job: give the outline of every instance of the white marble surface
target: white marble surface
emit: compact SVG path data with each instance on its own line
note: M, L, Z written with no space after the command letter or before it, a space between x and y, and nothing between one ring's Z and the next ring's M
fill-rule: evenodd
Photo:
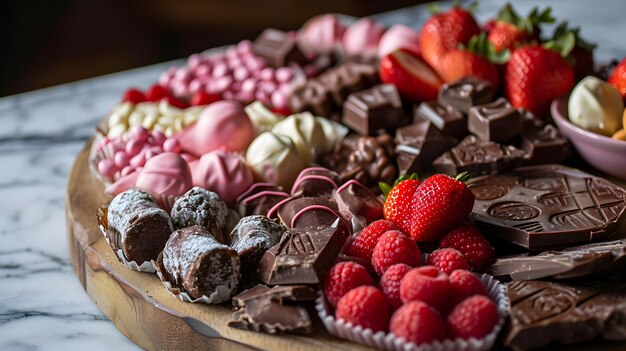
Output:
M88 298L73 273L67 250L65 235L64 197L67 178L74 158L92 132L95 124L119 99L124 90L130 86L147 87L172 63L165 63L0 99L0 164L4 165L0 171L0 350L71 350L75 349L102 350L133 350L138 348L115 328ZM626 21L622 20L626 9L626 0L553 0L549 1L525 0L514 3L523 14L533 6L550 4L554 9L555 15L583 28L582 33L585 38L598 43L597 56L602 61L626 56ZM378 18L387 24L404 23L418 28L428 14L422 6L379 15ZM504 1L481 1L476 15L483 21L495 13Z

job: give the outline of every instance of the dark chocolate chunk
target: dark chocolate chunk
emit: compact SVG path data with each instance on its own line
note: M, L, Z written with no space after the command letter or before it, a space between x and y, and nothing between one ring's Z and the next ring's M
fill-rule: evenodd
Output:
M286 302L298 302L311 301L315 300L318 296L317 292L309 286L305 285L278 285L270 288L266 285L260 284L241 292L232 298L233 307L244 307L247 302L255 299L268 297L282 304Z
M546 125L541 129L537 129L524 132L522 139L522 147L528 155L527 164L561 163L570 156L571 152L568 141L564 138L554 126L550 125Z
M279 244L266 251L259 264L257 276L261 282L272 285L277 284L318 284L322 282L341 250L350 233L349 228L339 219L331 226L308 227L291 229L284 234Z
M496 142L506 142L517 136L522 135L522 118L519 112L511 106L509 102L504 98L500 98L491 103L471 107L469 111L468 122L468 130L482 140L486 140Z
M534 131L539 130L543 128L545 124L543 120L538 117L531 112L524 109L519 109L518 111L522 117L523 133L525 133Z
M490 82L469 76L461 79L450 84L446 84L439 92L438 98L438 102L443 105L450 105L467 114L472 106L479 105L483 105L493 101L494 92Z
M383 201L372 193L367 187L355 180L350 180L337 190L335 197L338 205L339 212L343 218L347 220L351 226L352 232L356 233L361 230L370 223L378 219L383 218Z
M545 278L565 279L585 277L594 274L626 268L626 239L590 244L567 248L560 251L548 251L536 255L524 254L500 258L485 272L499 278L504 278L514 280L529 280Z
M474 136L470 135L463 140L456 146L444 153L433 162L433 167L435 171L451 175L455 175L465 171L469 172L472 176L476 176L497 173L507 168L513 167L521 165L525 156L525 152L512 146L507 146L488 141L482 141Z
M413 123L415 123L425 119L430 121L438 128L448 134L458 139L461 139L468 135L467 124L467 118L459 110L452 106L448 105L443 105L434 100L421 103L414 111Z
M289 194L281 191L274 185L270 183L254 183L249 189L238 197L235 207L239 215L242 217L254 215L266 215L272 207L282 200L289 197Z
M290 227L293 220L297 213L309 206L320 206L327 207L337 212L337 205L334 199L322 197L301 197L299 198L292 198L284 200L272 208L268 214L268 217L273 218L278 217L285 226Z
M375 86L369 89L360 91L349 95L343 106L343 116L342 120L345 125L363 135L372 135L381 130L393 130L405 124L405 118L400 97L397 90L394 85L386 84Z
M297 112L309 111L318 116L329 117L335 109L335 105L331 99L329 91L327 90L325 86L316 80L312 79L294 89L291 94L288 102L290 111Z
M313 206L308 206L302 209L295 214L291 222L291 227L295 228L317 226L329 226L339 219L343 221L342 217L334 210L329 207L320 205L311 205Z
M377 71L374 66L352 62L346 62L336 67L328 70L316 78L326 89L329 93L333 102L337 106L341 106L349 95L370 87L377 82Z
M338 188L338 184L340 184L340 177L336 172L322 167L309 167L311 168L304 169L298 176L291 190L291 195L295 197L329 196Z
M529 249L536 250L564 247L574 244L613 239L622 237L626 229L625 213L626 203L626 191L606 180L575 169L557 165L521 167L499 175L478 178L470 181L469 186L475 196L473 216L477 223L485 232Z
M411 125L401 128L396 131L396 158L400 175L409 174L416 172L421 173L428 169L430 169L434 160L457 144L457 140L439 130L431 121L423 119Z
M507 292L511 303L509 313L510 322L504 332L504 345L517 350L525 350L536 349L554 343L573 344L600 338L607 340L626 340L626 330L624 323L626 316L626 279L622 274L606 275L590 281L574 283L559 283L543 281L519 281L507 283Z
M300 50L295 39L290 37L288 33L275 29L267 28L257 37L253 44L253 49L255 54L263 58L270 65L276 68L286 66L288 63L293 62L300 64L306 63L306 59Z
M287 332L299 334L311 334L313 330L310 316L305 308L297 305L285 305L275 300L270 296L248 300L242 308L234 313L232 319L227 323L231 327L241 329L274 334L281 332Z

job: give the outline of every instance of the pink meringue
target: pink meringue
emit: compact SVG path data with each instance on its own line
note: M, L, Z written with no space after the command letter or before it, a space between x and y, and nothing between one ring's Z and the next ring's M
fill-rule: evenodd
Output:
M180 132L178 136L178 141L182 150L198 156L202 155L215 150L230 151L246 151L248 146L255 136L255 132L253 126L242 105L235 101L219 101L209 105L204 109L196 123Z
M420 53L419 44L419 35L417 31L407 26L400 24L394 25L381 36L378 47L378 57L381 58L398 49L402 48L418 54Z
M346 29L346 27L341 23L336 15L332 14L324 14L312 18L306 23L298 34L298 42L304 49L320 53L328 53L332 52L340 41Z
M238 197L248 189L254 183L252 171L244 161L242 157L234 153L219 151L214 151L203 155L198 161L191 162L190 166L192 170L193 185L204 188L217 193L222 201L223 201L232 209Z
M155 156L147 160L144 167L139 174L136 181L136 186L155 195L156 198L163 195L168 196L178 196L183 194L192 188L192 178L190 169L186 161L176 153L166 152Z
M342 42L344 51L347 56L363 56L367 57L376 56L379 42L385 31L385 28L379 23L368 18L362 18L350 26L346 31L343 36Z

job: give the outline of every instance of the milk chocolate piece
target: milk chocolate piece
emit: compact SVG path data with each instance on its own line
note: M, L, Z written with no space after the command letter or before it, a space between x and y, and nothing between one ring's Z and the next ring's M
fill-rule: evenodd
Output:
M317 226L330 226L339 219L343 221L342 217L337 212L329 207L318 205L313 205L304 208L294 215L291 221L291 227L295 228Z
M523 280L529 280L545 278L564 279L585 277L594 274L626 268L626 239L590 244L567 248L560 251L549 251L534 255L528 253L514 256L500 258L485 272L500 279Z
M336 172L323 167L309 167L311 168L304 169L298 176L291 190L291 195L295 197L306 196L304 197L325 196L330 196L337 188L341 181L339 176Z
M266 285L260 284L241 292L232 298L233 307L244 307L247 302L255 299L268 297L282 304L286 302L298 302L311 301L315 300L318 296L317 292L309 286L305 285L278 285L271 288Z
M571 152L568 141L564 138L554 126L550 125L546 125L541 129L536 129L525 132L522 138L522 147L528 155L527 164L560 163L569 157Z
M613 239L623 237L626 229L625 213L626 203L626 191L604 179L570 168L558 165L521 167L499 175L478 178L470 181L469 186L475 197L473 216L477 223L485 232L529 249L536 250L564 247L574 244Z
M459 143L459 144L443 154L433 162L433 169L438 172L455 175L465 171L469 172L472 176L476 176L497 173L507 168L518 166L523 162L525 152L512 146L507 146L488 141L482 141L471 134Z
M491 103L471 107L469 111L468 122L468 130L482 140L486 140L496 142L506 142L517 136L522 135L522 118L519 112L511 106L505 98L500 98Z
M458 139L461 139L468 135L467 124L467 118L456 108L450 105L441 104L434 100L426 102L422 102L414 111L414 117L413 122L415 123L425 119L430 121L438 128L448 134Z
M443 105L450 105L467 114L472 106L479 105L483 105L493 101L494 92L490 82L469 76L460 79L450 84L446 84L439 92L438 98L438 102Z
M457 140L439 130L431 121L423 119L411 125L401 128L396 131L396 158L400 175L409 174L414 172L421 173L428 169L430 169L434 160L457 144Z
M330 94L332 100L336 106L341 106L350 94L366 89L377 83L377 71L374 66L353 62L346 62L336 67L329 69L315 79L322 84Z
M308 334L312 333L312 323L309 314L305 308L297 305L289 305L283 304L283 299L274 293L270 292L274 289L269 289L266 294L245 300L242 308L234 313L232 320L229 321L228 325L235 328L273 334L281 332L287 332L301 334ZM252 288L260 292L261 289Z
M305 208L311 206L320 206L327 207L337 212L337 204L333 199L322 197L301 197L299 198L292 198L284 200L272 208L268 214L270 218L278 217L284 225L291 227L291 223L296 214Z
M534 131L539 130L543 128L545 124L543 120L538 117L531 112L524 109L519 109L518 111L522 117L523 133L531 132Z
M309 111L318 116L328 117L332 114L336 107L330 97L330 93L323 84L314 79L308 81L294 89L291 94L288 102L290 111L295 113L300 112Z
M626 279L622 274L605 275L593 280L569 284L541 281L518 281L507 283L507 292L511 303L509 313L510 322L504 332L504 345L517 350L527 350L539 348L554 343L573 344L600 338L607 340L626 340Z
M388 84L377 85L369 89L360 91L349 95L343 106L343 117L342 122L360 134L365 135L371 135L380 130L394 130L405 123L405 118L399 94L394 85Z
M367 187L355 180L350 180L337 190L335 197L338 205L339 212L343 218L347 220L351 226L352 232L357 232L361 230L370 223L378 219L383 218L383 201L372 193Z
M255 54L265 59L268 64L276 68L286 66L288 63L293 62L300 64L306 63L306 59L298 47L295 38L291 38L288 33L275 29L267 28L257 37L253 44L253 49Z
M266 251L259 264L257 276L261 282L272 285L277 284L317 284L321 283L341 250L350 233L346 225L339 219L331 226L326 226L299 228L291 229L284 234L279 244Z

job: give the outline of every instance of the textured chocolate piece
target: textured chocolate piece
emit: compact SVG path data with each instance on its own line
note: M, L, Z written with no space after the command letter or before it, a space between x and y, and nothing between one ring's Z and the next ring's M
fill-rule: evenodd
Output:
M291 227L296 228L316 226L330 226L339 219L343 222L343 218L334 210L327 206L313 205L303 208L294 215L291 222Z
M370 223L383 217L383 201L372 193L367 187L355 180L350 180L336 191L335 197L341 216L349 222L353 233L355 233L361 230Z
M195 225L199 225L204 227L219 241L225 243L223 230L224 231L228 214L228 209L225 203L220 200L219 196L215 193L199 187L194 187L177 199L172 207L171 214L171 218L175 229L179 229Z
M309 79L307 82L294 89L291 94L288 101L290 111L295 113L300 112L309 111L318 116L330 117L333 112L336 108L336 106L330 98L330 94L326 87L315 79Z
M546 125L541 129L533 129L524 132L522 139L522 148L528 155L527 163L531 164L560 163L567 159L571 154L571 150L568 142L553 125Z
M607 340L626 340L626 334L626 278L620 275L605 275L595 280L568 284L543 281L519 281L507 283L508 296L511 302L509 314L510 322L504 332L504 345L517 350L527 350L539 348L554 343L573 344L600 338Z
M490 82L469 76L460 79L450 84L444 85L439 92L438 97L438 102L443 105L450 105L467 114L472 106L479 105L483 105L493 101L494 91Z
M524 109L519 109L518 111L522 117L523 133L531 132L534 131L539 130L543 128L545 124L545 122L531 112Z
M545 278L565 279L585 277L594 274L626 268L626 239L590 244L567 248L560 251L548 251L536 255L524 254L500 258L485 272L500 279L523 280L529 280Z
M392 131L405 124L405 118L399 93L393 84L382 84L349 95L343 106L343 115L342 122L346 125L362 135L372 135L381 130Z
M423 102L415 108L413 120L414 123L418 122L424 119L431 121L436 127L448 134L458 139L461 139L468 135L467 124L467 119L461 111L452 106L438 103L438 102L434 100L432 101Z
M442 154L450 149L457 144L457 140L439 130L431 121L423 119L408 126L401 128L396 131L396 158L400 175L409 174L414 172L421 173L431 168L433 161Z
M300 334L311 334L313 330L311 319L306 309L300 306L294 305L284 305L269 297L257 298L248 300L242 308L234 313L232 319L228 322L228 326L240 329L273 334L284 332Z
M289 197L289 194L281 191L274 185L270 183L254 183L248 190L238 197L235 207L239 215L242 217L254 215L267 215L270 209L279 202Z
M341 182L339 174L334 171L321 167L309 167L311 168L304 169L298 176L291 190L291 196L298 197L302 196L306 197L319 196L330 196L338 187Z
M284 234L279 244L266 251L259 264L257 276L261 282L272 285L277 284L317 284L321 283L341 250L350 233L349 228L339 219L331 226L309 227L291 229Z
M285 66L290 63L293 62L300 64L306 63L306 59L298 47L296 40L287 33L276 29L268 28L263 31L255 40L253 44L253 49L255 54L263 58L270 65L276 68Z
M314 301L318 296L317 292L309 286L305 285L278 285L271 288L266 285L260 284L241 292L232 298L233 307L244 307L247 302L255 299L268 297L282 304L286 302L297 302Z
M536 250L564 247L574 244L613 239L623 237L626 229L625 213L626 203L626 191L604 179L567 167L556 165L521 167L499 175L473 179L468 183L475 197L473 216L477 223L485 232L529 249Z
M512 146L507 146L488 141L481 141L477 137L470 135L463 140L457 145L437 158L433 163L433 169L438 172L454 175L466 171L475 176L498 173L504 169L521 165L525 156L525 152Z
M334 199L322 197L301 197L299 198L291 198L283 201L272 208L268 214L270 218L278 217L285 226L290 227L293 220L297 213L309 206L320 206L327 207L337 212L337 205Z
M511 106L509 102L504 98L500 98L491 103L471 107L469 111L468 122L468 130L482 140L486 140L496 142L506 142L517 136L521 135L523 126L522 118L519 112Z
M345 160L339 160L346 163L337 169L334 169L340 173L342 181L354 179L371 188L376 188L379 182L392 182L398 172L394 160L394 153L395 144L392 138L387 134L382 134L375 137L364 137L348 138L343 141L340 147L348 149L348 154ZM340 150L330 158L338 156L340 157L345 154Z

